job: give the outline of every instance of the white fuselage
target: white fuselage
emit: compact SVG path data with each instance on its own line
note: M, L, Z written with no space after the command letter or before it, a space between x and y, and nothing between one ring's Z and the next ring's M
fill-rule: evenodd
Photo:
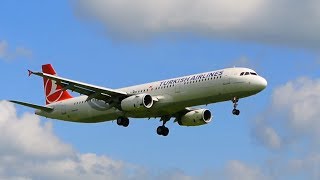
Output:
M49 113L37 110L36 114L50 118L68 121L92 123L105 121L114 120L121 116L125 117L144 118L161 117L174 114L188 107L226 101L230 100L235 97L242 98L256 94L261 91L266 87L267 83L263 77L256 75L253 70L246 68L229 68L220 70L198 74L149 83L119 89L117 89L132 95L139 94L148 94L152 96L155 102L153 106L146 111L136 112L126 112L113 107L101 100L91 99L88 100L88 96L81 96L48 105L48 107L54 107L53 111Z

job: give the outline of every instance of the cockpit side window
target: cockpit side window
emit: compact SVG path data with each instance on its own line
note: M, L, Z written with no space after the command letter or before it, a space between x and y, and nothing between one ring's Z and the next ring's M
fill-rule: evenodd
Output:
M257 76L257 73L251 72L251 75L253 75Z
M244 72L243 72L239 75L242 76L244 75Z
M247 72L246 71L245 75L249 75L251 73Z

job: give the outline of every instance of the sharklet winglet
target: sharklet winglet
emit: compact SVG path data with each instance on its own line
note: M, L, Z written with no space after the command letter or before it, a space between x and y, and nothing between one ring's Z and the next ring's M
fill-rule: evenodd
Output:
M28 70L28 74L29 78L33 73L34 75L34 72L30 70Z

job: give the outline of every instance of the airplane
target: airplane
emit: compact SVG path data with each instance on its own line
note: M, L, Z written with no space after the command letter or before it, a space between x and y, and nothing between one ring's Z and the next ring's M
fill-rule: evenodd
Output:
M267 87L267 83L266 79L259 75L252 69L235 67L170 79L143 84L117 89L107 88L76 81L58 76L56 72L51 64L46 64L42 66L42 72L36 72L28 70L29 76L35 75L43 78L46 105L44 106L18 101L10 100L10 102L36 109L35 114L48 118L81 123L95 123L107 121L116 121L119 126L128 127L129 123L129 118L159 118L162 123L156 130L158 135L166 136L169 134L169 130L165 125L171 118L175 118L174 122L176 122L181 126L198 126L207 124L211 122L213 117L212 113L209 109L194 108L198 106L227 101L232 101L233 105L232 115L240 115L240 110L237 109L239 99L251 96L257 94L262 91ZM73 97L67 90L81 94L79 97Z

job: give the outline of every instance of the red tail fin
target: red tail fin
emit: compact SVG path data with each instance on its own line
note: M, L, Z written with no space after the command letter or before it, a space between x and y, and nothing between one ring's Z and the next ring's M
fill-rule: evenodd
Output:
M55 81L44 78L43 78L45 94L46 99L46 103L47 105L52 103L72 98L72 96L65 90L61 90L63 89L62 86L58 85L57 85ZM45 73L53 75L57 75L54 69L51 64L44 64L46 65L42 65L42 71Z

